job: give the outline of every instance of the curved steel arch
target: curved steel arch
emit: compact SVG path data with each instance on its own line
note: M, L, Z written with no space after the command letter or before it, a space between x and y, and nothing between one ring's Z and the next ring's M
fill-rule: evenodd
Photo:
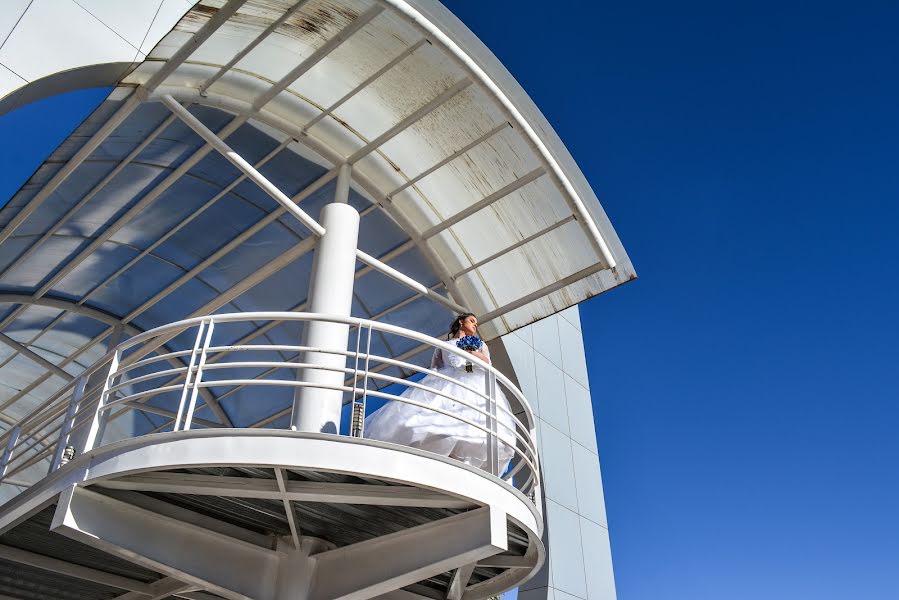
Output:
M13 304L48 307L85 316L113 327L122 327L123 332L131 336L143 333L144 330L129 323L125 323L118 317L100 309L85 305L80 305L72 301L50 296L35 297L31 295L22 293L4 292L0 291L0 303L9 303ZM229 426L233 425L230 419L218 403L216 398L207 388L199 391L204 400L210 408L223 423ZM161 349L170 352L164 344Z
M7 303L48 307L83 315L111 326L122 326L129 335L135 335L143 332L139 327L123 323L120 318L112 314L96 308L60 298L49 296L36 297L29 294L5 292L0 291L0 303Z

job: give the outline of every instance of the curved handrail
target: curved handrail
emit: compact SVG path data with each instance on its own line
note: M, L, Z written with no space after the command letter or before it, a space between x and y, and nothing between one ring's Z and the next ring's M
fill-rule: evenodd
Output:
M351 405L351 420L370 397L405 403L455 419L485 437L488 471L529 495L539 480L539 463L535 441L535 418L527 400L511 380L488 363L444 341L402 327L359 318L318 313L273 311L223 314L191 318L159 326L125 340L20 421L20 427L0 434L0 448L7 447L0 465L0 482L51 457L51 472L63 463L66 446L76 445L82 453L101 444L107 424L132 411L161 416L165 421L160 425L147 418L155 427L150 431L126 433L125 437L135 437L159 431L179 431L193 426L217 427L228 425L194 417L199 390L228 390L217 395L216 401L257 385L292 390L311 387L335 392ZM265 322L329 322L348 326L348 331L355 331L355 350L283 344L212 344L212 331L221 332L224 325ZM482 391L439 371L410 363L404 358L416 355L430 347L463 357L486 377ZM477 401L379 371L393 367L453 382ZM432 393L459 405L459 409L448 410L403 397L382 387L396 384ZM419 344L401 356L381 356L371 351L373 334L386 341L392 335ZM305 368L343 373L343 386L297 379ZM162 353L160 340L167 342L191 330L197 331L192 350L187 343ZM315 354L339 355L347 359L344 367L326 366L302 358ZM279 352L277 360L229 360L245 352ZM510 448L513 456L506 473L499 473L500 447ZM147 403L157 397L173 399L181 392L177 410ZM289 407L248 426L267 426L289 413ZM502 390L520 409L517 414L497 401L497 390ZM349 435L364 436L358 426ZM271 378L283 369L290 375ZM210 378L210 374L223 373L223 379ZM362 347L363 335L367 333L367 348Z

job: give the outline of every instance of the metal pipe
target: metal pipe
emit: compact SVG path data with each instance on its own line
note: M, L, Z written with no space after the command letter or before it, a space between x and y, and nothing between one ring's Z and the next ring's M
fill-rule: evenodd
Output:
M323 228L279 189L229 146L217 135L209 129L170 95L163 95L160 100L187 125L199 135L211 146L219 152L229 161L295 217L313 233L319 237L325 233Z

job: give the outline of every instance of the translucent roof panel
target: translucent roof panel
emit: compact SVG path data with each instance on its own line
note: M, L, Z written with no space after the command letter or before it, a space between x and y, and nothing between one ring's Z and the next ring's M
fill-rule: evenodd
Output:
M0 421L24 413L104 353L118 326L128 335L192 316L235 311L303 310L316 240L310 230L210 146L162 103L175 100L315 219L334 195L335 181L322 182L342 164L353 165L350 204L362 213L359 247L448 300L439 304L375 270L359 265L352 314L442 336L451 303L478 314L487 339L507 333L634 278L629 259L590 186L535 105L490 52L439 3L392 0L254 0L241 3L205 0L194 5L131 72L119 76L110 97L56 150L0 212L0 329L9 341L0 347ZM235 393L220 404L230 420L245 425L266 416L286 400L274 398L248 412ZM411 343L374 339L379 352L426 362L429 356ZM295 343L299 332L282 325L259 334L259 343ZM157 409L172 401L159 396ZM155 428L155 415L142 426ZM217 418L207 407L202 418Z

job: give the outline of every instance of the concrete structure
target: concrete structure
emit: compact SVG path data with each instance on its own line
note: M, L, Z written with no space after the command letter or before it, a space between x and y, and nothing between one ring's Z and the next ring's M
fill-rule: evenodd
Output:
M522 586L519 596L522 600L553 598L557 600L582 599L612 599L616 597L608 530L590 391L578 310L573 307L502 337L503 344L522 390L537 415L538 447L543 467L544 514L546 522L547 561L539 574Z
M540 112L492 54L440 4L419 0L145 0L126 4L101 0L17 0L0 6L0 112L78 86L114 85L109 98L66 140L0 212L0 441L0 493L9 501L0 508L0 594L25 598L479 598L520 585L523 598L613 599L615 594L584 353L575 303L634 278L633 267L587 182ZM426 368L433 348L455 351L437 340L452 311L478 313L497 368L484 364L483 408L469 425L484 431L486 471L404 446L365 439L359 419L376 399L402 401L398 390ZM495 459L503 439L496 390L508 396L515 416L515 458L505 473Z

